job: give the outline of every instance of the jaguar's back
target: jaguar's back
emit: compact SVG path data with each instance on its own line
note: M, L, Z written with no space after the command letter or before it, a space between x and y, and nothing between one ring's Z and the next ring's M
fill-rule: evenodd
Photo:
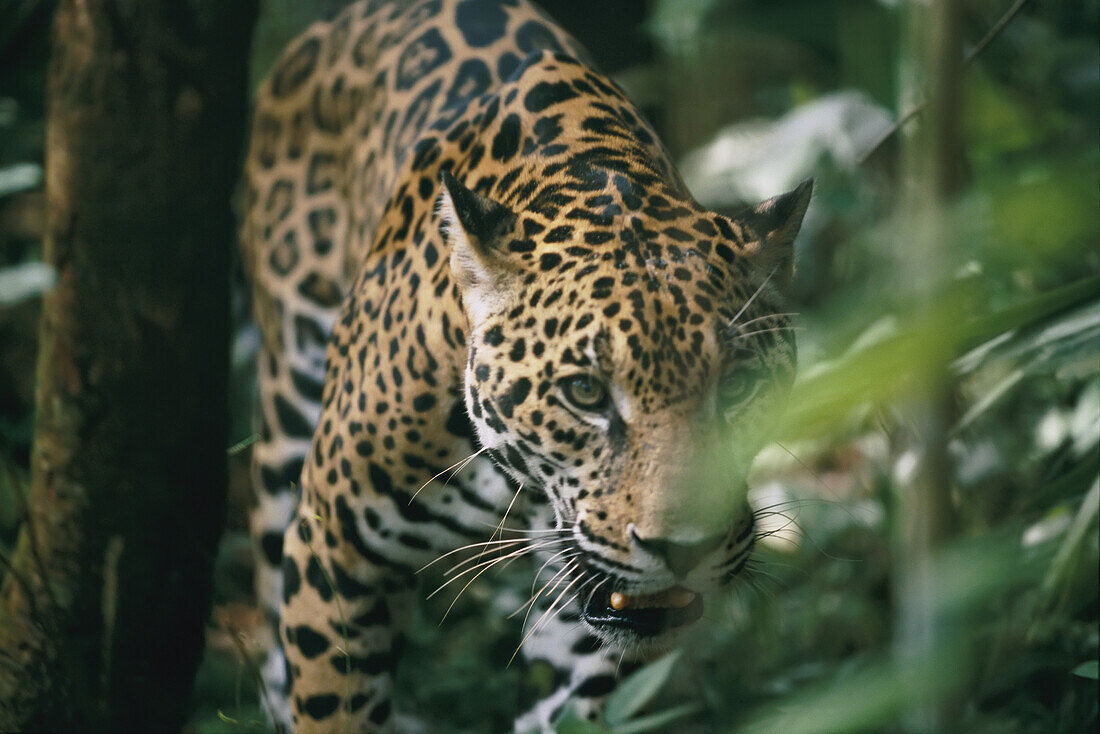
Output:
M616 86L584 64L582 48L523 0L364 1L311 28L289 47L259 92L246 173L242 237L262 339L254 476L259 502L252 521L259 557L258 592L279 626L292 685L287 711L301 730L339 730L348 717L367 732L392 726L390 691L416 569L460 546L486 541L505 520L541 533L542 542L503 539L500 549L543 554L558 581L532 603L554 613L525 633L525 654L553 664L562 686L523 719L523 726L544 727L569 696L594 717L626 649L642 654L699 616L700 594L734 577L752 546L752 523L739 492L689 492L689 467L719 431L736 444L731 483L739 486L794 362L778 288L790 267L790 245L808 201L808 186L764 204L735 221L706 211L691 199L654 132ZM272 654L265 673L276 692L287 679L280 655ZM751 319L770 328L737 331Z
M427 195L418 181L406 180L403 199L394 198L395 182L425 128L462 115L471 101L501 84L531 52L546 48L580 53L573 41L528 4L469 2L426 0L411 2L369 0L353 3L332 20L315 23L286 49L257 93L250 149L246 162L241 235L247 272L252 286L254 315L262 334L257 415L262 435L252 454L258 505L252 516L252 532L259 545L257 593L274 619L279 601L283 534L298 498L294 492L319 413L324 374L325 346L348 286L371 246L384 211L396 207L420 226L432 210L438 182L432 179ZM277 661L269 666L274 680L281 676Z
M530 3L488 0L374 0L353 3L331 21L317 22L290 45L258 91L251 146L246 165L246 201L242 237L257 297L263 299L260 321L267 344L276 344L287 314L278 311L303 297L322 311L332 309L371 246L380 219L393 199L398 177L407 174L416 143L423 140L427 127L446 134L472 101L502 85L530 54L543 50L565 52L582 59L584 51ZM408 193L417 215L432 210L432 193L415 181Z

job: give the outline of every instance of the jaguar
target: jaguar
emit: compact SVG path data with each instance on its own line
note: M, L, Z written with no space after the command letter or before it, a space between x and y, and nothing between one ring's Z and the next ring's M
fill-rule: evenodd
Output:
M257 498L250 520L258 560L256 587L273 632L264 672L276 719L298 732L384 732L404 728L393 706L394 678L421 569L442 558L454 562L464 583L506 558L532 557L539 566L521 635L523 658L552 666L556 688L516 720L516 731L547 731L565 705L596 721L625 661L645 661L702 616L706 596L733 582L750 555L757 530L746 497L746 471L774 427L793 376L796 352L783 292L792 278L794 240L811 197L812 181L732 216L708 211L693 199L652 127L615 82L594 69L584 48L527 0L361 0L311 26L289 45L258 90L242 188L241 245L260 339L253 475Z

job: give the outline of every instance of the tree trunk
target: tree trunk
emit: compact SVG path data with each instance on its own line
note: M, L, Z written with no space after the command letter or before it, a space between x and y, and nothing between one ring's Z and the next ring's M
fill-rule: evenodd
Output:
M46 170L48 213L45 258L57 271L57 286L45 297L40 330L31 496L10 571L0 589L0 731L173 731L183 725L210 602L212 566L224 516L227 435L228 289L234 227L230 204L239 158L246 107L245 71L256 0L63 0L55 17L53 54L49 71Z
M948 331L941 339L924 344L925 375L921 393L908 408L905 422L915 433L904 450L920 457L915 470L903 487L899 511L897 623L899 666L915 677L935 668L941 689L915 679L902 729L917 734L947 731L960 715L957 689L968 661L946 657L965 648L953 643L943 604L942 549L957 534L958 520L952 497L954 471L948 445L951 428L957 419L955 408L957 388L949 364L958 349L957 336L949 336L951 327L966 316L949 287L951 254L957 240L949 215L964 184L965 149L962 134L963 57L959 0L938 0L930 5L910 7L910 66L927 76L928 114L905 147L904 169L908 188L904 209L912 215L912 235L906 246L906 274L914 290L914 308L930 323L942 322Z

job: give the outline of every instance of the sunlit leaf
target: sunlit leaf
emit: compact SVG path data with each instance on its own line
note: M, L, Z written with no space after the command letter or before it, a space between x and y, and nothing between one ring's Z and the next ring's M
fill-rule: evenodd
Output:
M649 702L667 681L682 653L678 651L669 654L645 666L623 680L615 691L608 697L604 709L604 717L610 726L615 727L623 724Z
M1100 679L1100 666L1098 666L1098 660L1094 660L1086 661L1080 664L1073 669L1073 674L1080 677L1095 680Z
M30 262L0 269L0 307L9 307L30 299L40 297L56 283L57 275L55 270L52 266L39 262Z
M553 725L556 734L608 734L610 730L601 724L584 719L577 714L573 706L569 706Z
M955 427L955 431L963 430L980 417L985 414L1015 389L1026 376L1026 371L1022 369L1015 369L985 393L978 401L973 404L959 420Z
M1089 593L1089 586L1095 596L1096 576L1095 538L1097 522L1100 515L1100 478L1096 478L1083 501L1044 578L1041 589L1040 609L1049 613L1065 608L1076 598Z
M675 721L695 713L700 710L700 705L686 704L652 714L635 718L613 728L614 734L637 734L641 732L656 731Z
M36 188L41 185L43 178L43 172L42 167L34 163L21 163L12 165L0 167L0 197L8 196Z
M1069 471L1041 489L1035 494L1027 499L1024 506L1028 509L1048 507L1055 503L1071 497L1084 494L1100 472L1100 446L1094 445L1091 451L1086 451L1083 460Z

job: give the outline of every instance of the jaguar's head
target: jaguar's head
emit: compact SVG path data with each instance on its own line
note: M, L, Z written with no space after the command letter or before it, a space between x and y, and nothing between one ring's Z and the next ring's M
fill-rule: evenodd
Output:
M475 193L445 172L441 211L451 239L451 266L469 321L464 400L480 441L517 482L544 490L569 549L563 555L569 595L578 594L585 620L605 642L637 646L661 645L702 614L702 595L730 582L744 566L756 538L745 478L753 458L768 439L794 374L795 343L781 293L791 278L793 242L810 199L811 182L728 219L666 194L646 197L624 193L623 181L610 173L605 191L577 196L576 206L530 207L520 212Z

